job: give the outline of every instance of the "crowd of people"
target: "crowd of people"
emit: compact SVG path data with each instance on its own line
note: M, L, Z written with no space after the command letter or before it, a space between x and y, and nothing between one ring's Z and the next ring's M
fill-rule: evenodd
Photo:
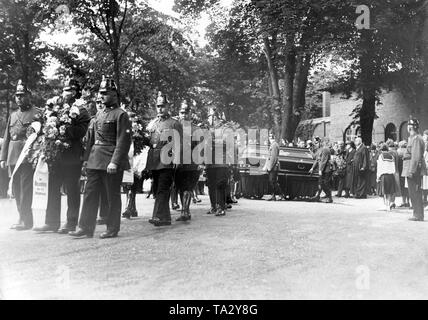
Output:
M297 147L308 148L311 152L315 160L313 169L320 166L319 174L320 176L319 191L312 201L320 201L320 194L323 189L328 202L333 202L331 190L337 190L336 197L367 199L368 195L378 196L384 199L385 210L389 212L397 208L410 208L415 210L415 215L412 219L423 220L423 204L427 205L428 185L428 175L426 169L428 165L428 130L424 131L423 135L419 135L419 121L410 118L408 129L410 134L409 140L397 142L391 139L368 146L363 145L361 138L357 138L353 141L331 143L327 140L322 142L320 138L316 137L307 143L301 142ZM396 204L396 197L401 197L401 205ZM419 193L423 194L423 202L420 201Z
M19 231L32 229L37 232L56 232L78 238L93 237L96 225L105 224L108 229L99 236L103 239L117 237L120 230L122 206L121 195L123 188L127 191L127 205L122 217L129 218L137 215L135 198L139 183L146 178L152 178L151 192L155 200L152 217L148 222L158 227L171 225L170 198L172 202L172 209L178 209L178 199L181 200L181 214L177 221L184 222L191 220L190 202L200 202L197 196L204 179L208 187L211 207L208 213L220 217L226 215L226 211L236 200L232 195L236 185L236 167L227 158L225 138L216 134L227 129L226 121L216 113L212 115L208 130L211 152L205 156L206 163L196 163L192 157L190 162L180 161L192 153L199 142L191 138L199 127L194 123L189 105L183 100L178 117L172 117L167 98L160 91L156 101L157 116L149 123L144 123L134 114L119 106L116 84L112 78L102 78L96 102L97 111L92 113L82 98L79 83L74 79L66 79L62 96L49 99L43 109L32 106L29 100L30 93L22 82L18 83L15 97L18 109L11 113L7 123L0 156L0 167L8 169L10 178L9 192L15 199L20 220L10 228ZM45 194L45 225L33 228L33 207L33 195ZM64 193L67 197L66 223L61 226L61 197ZM124 183L124 173L130 171L134 176L131 183ZM83 202L81 207L81 175L85 177ZM142 155L146 149L145 161L137 161L137 156ZM47 181L42 180L45 171L49 172ZM188 140L182 138L184 130L189 135ZM215 157L219 154L223 155L220 161ZM173 148L164 151L172 143ZM136 168L131 164L136 161Z
M11 227L17 231L33 229L33 200L33 194L45 194L45 226L34 228L36 232L56 232L78 238L92 238L97 224L105 224L107 229L99 236L103 239L117 237L120 230L121 217L129 218L137 216L135 197L142 180L152 178L151 193L155 199L152 218L148 221L156 227L171 225L171 209L182 209L178 222L191 221L190 204L201 202L197 195L203 193L203 183L207 185L211 207L208 213L220 217L226 215L226 210L236 203L237 185L242 182L237 164L238 152L236 143L233 150L226 149L226 122L219 116L213 113L208 128L208 139L193 139L199 126L192 119L191 110L187 102L183 101L178 117L172 117L167 98L160 92L156 102L157 116L146 125L134 114L119 106L116 86L112 78L102 78L96 102L96 112L90 112L85 102L80 99L81 92L79 84L75 79L68 79L64 85L62 97L50 99L43 110L30 105L28 91L22 82L17 83L16 102L18 109L11 113L7 123L4 138L1 142L0 164L1 170L7 168L10 176L9 193L14 196L19 214L19 222ZM424 220L422 190L428 190L427 162L428 158L428 130L423 137L419 134L419 121L411 119L408 126L410 140L397 143L391 140L367 147L359 137L352 141L334 143L315 137L313 141L299 142L296 147L309 149L314 161L309 173L317 172L319 177L318 189L310 201L321 201L322 191L329 204L333 202L332 188L337 190L336 197L367 199L367 195L378 195L384 199L386 210L390 211L397 207L395 200L398 195L402 197L401 207L413 207L414 213L412 220L420 221ZM269 154L264 167L273 194L269 200L276 200L277 195L285 199L284 191L278 183L279 143L271 136L269 146ZM190 162L182 161L197 148L201 140L205 144L210 140L209 149L204 149L204 164L192 158ZM65 190L67 198L66 223L61 226L61 197ZM127 191L127 205L122 215L121 187ZM82 207L81 202L81 174L86 177ZM127 170L134 176L130 183L124 183L124 174ZM192 139L182 139L185 131ZM47 180L43 180L44 172L49 172ZM174 146L168 152L164 152L167 146Z

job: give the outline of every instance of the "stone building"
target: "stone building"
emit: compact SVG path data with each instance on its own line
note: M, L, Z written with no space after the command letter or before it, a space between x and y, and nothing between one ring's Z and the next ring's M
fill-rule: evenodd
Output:
M376 111L378 118L374 120L373 142L385 141L390 138L396 141L407 140L408 136L407 129L407 121L411 115L420 120L422 130L428 129L428 109L425 104L426 99L420 99L420 103L413 103L407 100L400 92L395 90L391 91L383 91L380 97L381 104L376 107ZM311 122L314 129L313 135L316 136L328 138L332 141L341 141L352 140L360 135L360 127L352 124L352 118L351 114L354 108L363 103L359 100L355 96L345 99L342 94L331 94L328 92L323 92L323 117L302 122L303 124Z

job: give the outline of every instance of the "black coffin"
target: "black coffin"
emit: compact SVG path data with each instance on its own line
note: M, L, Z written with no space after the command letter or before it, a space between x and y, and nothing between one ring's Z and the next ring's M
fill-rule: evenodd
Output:
M282 189L286 195L291 199L298 197L314 197L318 188L318 174L311 175L309 172L314 162L312 155L309 150L301 148L282 147L280 150L279 159L279 182Z

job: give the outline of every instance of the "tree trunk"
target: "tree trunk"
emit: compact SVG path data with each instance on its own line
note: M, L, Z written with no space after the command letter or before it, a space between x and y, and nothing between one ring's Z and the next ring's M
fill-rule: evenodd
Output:
M363 103L359 114L361 133L361 137L365 145L370 146L372 143L372 137L374 120L376 115L376 95L377 89L376 85L377 63L378 56L377 58L373 51L373 42L371 30L362 30L362 48L366 48L362 52L360 57L361 79L363 99Z
M269 74L269 87L271 96L273 101L272 110L274 125L274 133L275 137L278 142L280 141L281 131L281 122L280 103L281 105L280 98L281 100L277 71L273 61L271 48L268 37L264 37L263 42L264 40L264 51L266 58L268 66Z
M114 79L116 83L117 90L118 96L118 103L120 106L121 100L121 95L120 76L120 64L118 50L113 50L113 55L114 73Z
M363 142L366 146L370 146L372 143L373 128L375 116L376 102L376 94L375 89L371 88L363 88L363 104L360 113L360 117L361 137Z
M284 74L284 87L283 102L282 125L281 136L285 141L291 142L294 137L294 132L292 137L291 134L291 125L293 121L293 103L294 85L296 66L296 57L294 49L293 51L292 39L287 39L287 46L291 49L288 49L288 53L286 54L286 58Z
M294 139L296 131L301 119L301 116L304 110L306 101L306 90L308 81L308 77L311 63L311 54L306 54L302 53L297 57L296 61L295 76L293 84L293 106L291 116L289 122L287 126L287 139L290 141Z
M424 0L425 14L425 18L424 25L421 38L422 54L422 55L424 59L424 73L425 79L426 79L428 79L428 0L426 0L425 2ZM426 86L425 85L424 99L428 99L428 87ZM428 83L428 81L426 80L425 81L425 83Z

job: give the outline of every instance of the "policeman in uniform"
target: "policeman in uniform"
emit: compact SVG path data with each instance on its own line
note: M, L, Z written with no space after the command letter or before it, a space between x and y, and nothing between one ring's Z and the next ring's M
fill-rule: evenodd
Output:
M148 129L150 136L150 148L148 156L146 169L152 171L153 181L153 193L156 198L152 218L148 221L157 227L171 225L171 217L169 205L171 188L174 180L175 165L173 161L166 162L161 159L177 159L180 155L180 150L169 150L168 155L164 154L163 147L167 145L169 141L162 141L165 136L170 136L171 143L178 145L179 149L182 141L175 141L174 132L182 138L182 128L181 124L170 116L168 102L161 92L159 92L157 103L157 117L149 124Z
M402 176L407 178L408 184L409 194L413 208L413 216L408 220L415 221L424 221L424 215L423 196L421 183L423 175L426 175L427 170L424 158L425 145L422 137L419 133L419 121L415 119L410 119L408 123L408 128L409 136L407 148L403 158L403 169Z
M86 134L91 119L89 114L84 105L75 103L81 96L79 83L74 79L67 78L63 91L64 106L68 105L72 108L77 108L78 114L72 119L72 123L66 127L65 135L66 142L71 146L63 152L59 160L50 167L48 200L45 221L45 225L39 228L33 228L37 232L47 232L51 231L66 234L71 231L75 231L78 222L80 206L80 180L82 168L83 146L82 141ZM61 218L61 186L65 187L67 195L67 222L59 230Z
M124 110L119 107L118 100L117 89L113 79L103 77L99 90L105 109L97 115L92 128L88 135L88 140L84 158L87 175L87 181L83 204L79 222L79 228L77 231L68 233L72 236L77 238L88 237L93 237L96 224L101 188L105 188L107 192L108 205L107 224L107 230L99 236L103 239L116 237L120 231L121 213L121 184L124 170L128 170L130 166L128 158L128 154L131 143L131 126L128 115Z
M30 105L29 100L29 93L20 79L16 89L15 98L16 103L19 108L11 114L8 120L5 132L0 158L0 166L3 170L7 165L10 176L14 170L20 155L24 147L27 137L27 133L30 129L31 122L40 121L42 114L41 110ZM11 227L18 231L31 229L33 226L32 204L33 186L33 181L34 169L26 158L21 164L15 173L13 178L12 191L15 197L17 207L19 214L19 222Z
M211 209L206 214L213 214L216 216L226 216L226 193L227 185L229 180L228 165L226 161L226 146L223 135L223 121L216 111L212 116L211 124L212 124L211 130L212 142L212 158L210 163L206 163L207 181L211 205Z
M105 188L101 188L100 192L99 213L99 217L97 220L97 225L105 225L107 224L108 212L108 205L107 192ZM91 132L91 129L94 125L97 115L102 113L105 108L105 106L102 102L102 95L98 92L95 102L96 104L96 114L93 116L89 125L88 133L86 137L85 138L86 142L89 138L89 132ZM84 174L86 174L85 170L84 169ZM85 145L87 144L85 141Z
M192 141L193 134L198 127L194 124L193 125L189 106L188 106L187 101L183 101L180 111L179 117L179 121L183 128L183 132L182 163L178 165L175 177L175 183L176 189L180 197L182 205L181 215L176 221L186 221L191 220L190 207L194 189L198 182L200 173L198 164L195 164L191 156L195 147L198 145L198 141Z
M309 172L312 174L314 170L318 169L319 177L319 182L318 191L315 197L311 198L311 200L316 202L320 201L320 195L323 190L327 198L326 203L333 203L332 196L330 185L330 181L332 172L331 171L331 167L330 163L331 155L330 149L327 146L326 142L324 142L322 147L320 147L321 141L319 140L315 140L317 149L316 158L314 162L312 167Z

